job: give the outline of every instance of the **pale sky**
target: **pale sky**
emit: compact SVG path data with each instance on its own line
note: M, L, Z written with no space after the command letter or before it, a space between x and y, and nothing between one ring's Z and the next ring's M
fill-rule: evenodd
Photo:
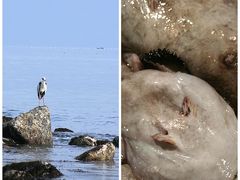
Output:
M105 47L118 48L118 0L3 0L3 46L49 46L72 47Z

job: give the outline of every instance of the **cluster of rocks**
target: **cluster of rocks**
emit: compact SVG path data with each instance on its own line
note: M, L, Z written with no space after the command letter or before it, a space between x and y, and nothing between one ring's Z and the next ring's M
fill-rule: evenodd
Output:
M3 147L17 147L21 145L37 145L52 146L53 142L52 134L51 129L51 125L50 114L47 106L41 106L33 109L14 118L3 116L3 124L2 128L3 132ZM9 165L5 165L3 168L3 178L7 180L8 179L43 179L54 178L58 177L62 175L54 166L47 162L37 161L30 162L13 163ZM115 146L118 147L118 137L115 137L112 141L106 140L98 140L93 137L85 135L85 136L74 137L70 140L69 145L86 146L93 146L95 147L81 154L74 159L84 161L108 161L113 159L115 152ZM66 128L58 128L54 130L54 133L73 133L73 131Z
M115 146L118 147L118 137L116 137L111 141L106 139L102 140L98 140L95 138L91 136L85 135L80 135L82 136L72 138L69 143L69 145L75 145L83 147L88 146L97 146L93 148L76 157L75 159L85 161L105 161L112 160L114 156L115 152Z
M117 136L111 141L107 139L97 139L91 136L85 135L81 135L77 137L74 137L70 140L69 145L72 145L83 146L81 147L86 146L97 146L102 145L108 143L113 143L115 147L119 147L119 137Z

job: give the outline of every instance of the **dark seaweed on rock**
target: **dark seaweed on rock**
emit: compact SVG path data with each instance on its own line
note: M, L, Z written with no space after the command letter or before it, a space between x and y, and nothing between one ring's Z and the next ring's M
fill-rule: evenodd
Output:
M175 53L170 51L167 49L157 49L159 50L154 50L144 54L141 58L141 60L143 64L145 69L159 69L158 66L159 65L163 65L171 70L175 72L179 71L189 73L190 75L190 72L187 67L187 66L182 59L178 57Z

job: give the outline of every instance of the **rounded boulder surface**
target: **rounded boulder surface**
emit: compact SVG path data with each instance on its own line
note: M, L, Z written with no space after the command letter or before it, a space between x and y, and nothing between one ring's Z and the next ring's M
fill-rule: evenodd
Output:
M84 136L80 135L82 136L72 138L69 143L69 145L85 146L95 146L97 141L94 137L88 136Z
M113 159L115 152L115 145L114 147L113 143L106 143L108 144L100 145L98 146L88 151L87 151L80 155L75 158L76 159L82 161L108 161Z

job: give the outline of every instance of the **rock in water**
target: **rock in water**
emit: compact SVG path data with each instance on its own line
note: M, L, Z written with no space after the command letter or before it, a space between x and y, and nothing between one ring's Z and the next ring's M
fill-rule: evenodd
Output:
M111 143L106 143L108 144L100 145L98 146L88 151L87 151L80 155L75 158L75 159L83 161L105 161L112 160L114 156L115 152L115 146Z
M119 137L117 135L112 141L113 144L117 147L119 147Z
M3 124L3 137L9 138L13 139L16 143L21 144L42 145L52 145L52 140L51 125L50 114L47 106L40 106L42 107L37 107L33 109L26 113L23 113L18 116L12 120Z
M82 136L82 135L78 137L74 137L70 140L69 145L85 146L95 146L97 141L94 137L88 136Z
M34 161L30 162L27 162L13 163L9 165L4 166L3 169L3 179L7 180L11 180L30 179L43 179L54 178L58 177L62 175L62 173L55 168L57 167L55 167L49 163L40 161Z
M53 131L56 132L73 132L73 131L67 128L57 128Z

